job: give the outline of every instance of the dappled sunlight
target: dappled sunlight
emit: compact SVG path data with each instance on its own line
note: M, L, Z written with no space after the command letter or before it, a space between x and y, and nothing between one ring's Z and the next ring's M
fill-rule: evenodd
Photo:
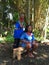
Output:
M37 55L38 53L34 51L32 52Z
M48 58L48 55L46 54L42 54L44 58Z
M45 42L49 42L49 40L47 39L44 40L40 42L42 43Z
M5 63L9 62L7 60L3 60L4 64Z
M0 41L5 41L6 38L4 37L0 37Z
M3 34L7 35L8 31L4 31L6 32Z
M1 36L0 39L0 41L3 41L4 40Z
M40 56L40 57L35 58L39 60L40 59L41 59L45 60L46 59L42 57L44 56Z
M0 64L1 65L7 65L8 61L9 60L3 60Z
M45 60L49 57L48 56L47 54L43 54L41 55L35 59L39 59L37 60L41 59Z
M7 62L9 61L6 60L5 59L1 65L7 65Z
M41 44L49 45L49 40L48 39L44 39L46 40L41 41Z
M45 25L43 29L46 32L44 33L44 40L46 40L47 39L47 35L49 32L47 30L49 30L48 27L49 27L48 23L49 24L49 6L48 9L46 11L47 11L46 20L45 20ZM47 32L48 32L48 33ZM49 35L48 35L49 36Z

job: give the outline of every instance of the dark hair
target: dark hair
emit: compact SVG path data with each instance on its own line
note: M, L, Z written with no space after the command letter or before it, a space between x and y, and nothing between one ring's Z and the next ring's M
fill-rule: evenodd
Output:
M28 32L28 27L32 25L27 25L25 29L25 32ZM32 32L32 31L31 30L31 32Z
M20 13L19 16L22 17L20 16L24 15L24 13Z

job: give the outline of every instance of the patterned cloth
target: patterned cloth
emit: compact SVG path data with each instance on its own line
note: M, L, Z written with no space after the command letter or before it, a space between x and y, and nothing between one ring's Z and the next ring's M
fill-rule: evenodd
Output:
M26 40L26 41L30 42L30 43L32 47L32 43L35 39L35 38L32 32L29 36L27 33L24 33L21 37L20 39L22 40ZM25 43L21 43L20 46L25 47L26 47L27 44Z

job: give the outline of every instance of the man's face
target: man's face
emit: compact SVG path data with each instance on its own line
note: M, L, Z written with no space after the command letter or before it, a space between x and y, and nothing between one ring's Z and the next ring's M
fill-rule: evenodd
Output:
M24 20L24 14L21 14L20 19L21 22L25 21Z

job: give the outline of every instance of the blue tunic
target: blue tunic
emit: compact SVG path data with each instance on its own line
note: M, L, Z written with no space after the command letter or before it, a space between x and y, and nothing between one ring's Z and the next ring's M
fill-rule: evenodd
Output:
M36 39L35 38L33 34L32 32L31 35L29 35L26 33L24 33L21 37L20 39L23 40L25 40L31 43L32 46L32 42ZM26 47L26 43L21 43L20 46L25 47Z
M17 31L15 28L14 32L14 38L16 38L20 39L22 32L23 34L23 29L20 25L19 20L17 23L16 21L15 27L16 29L17 27Z

